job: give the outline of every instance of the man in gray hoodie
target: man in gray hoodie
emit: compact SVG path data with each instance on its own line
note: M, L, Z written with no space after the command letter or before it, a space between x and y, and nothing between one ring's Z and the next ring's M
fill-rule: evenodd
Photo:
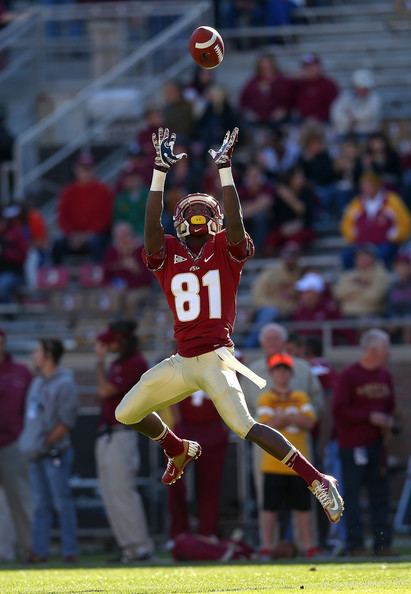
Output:
M76 514L69 484L73 455L70 437L70 431L75 424L78 406L77 388L71 371L60 367L59 363L64 352L64 347L59 339L41 339L33 354L33 362L39 374L32 382L28 391L24 427L20 440L20 448L29 460L29 472L34 510L32 540L32 562L40 562L48 559L53 515L53 509L57 515L61 532L61 545L63 559L67 562L75 562L77 553L76 524Z

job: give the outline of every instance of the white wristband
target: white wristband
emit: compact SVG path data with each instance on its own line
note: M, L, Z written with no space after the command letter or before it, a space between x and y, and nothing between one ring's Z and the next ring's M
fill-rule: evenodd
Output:
M151 184L150 191L156 191L163 192L164 190L165 181L167 173L167 172L160 171L154 168L153 173L152 180Z
M232 173L232 171L231 167L225 167L219 169L219 174L222 187L227 186L233 186L235 185Z

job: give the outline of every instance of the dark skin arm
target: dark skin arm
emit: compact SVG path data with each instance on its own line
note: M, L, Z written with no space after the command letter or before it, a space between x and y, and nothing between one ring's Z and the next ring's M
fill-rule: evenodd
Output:
M157 191L150 191L147 199L145 216L144 237L144 246L147 253L151 255L160 251L164 243L164 230L161 223L161 219L163 208L163 192Z
M223 186L223 205L225 216L225 221L228 239L230 243L240 243L245 237L245 230L244 226L241 206L236 188L233 184L227 186Z
M150 189L146 205L144 235L144 245L146 252L150 255L154 254L160 251L164 244L164 230L161 223L161 219L163 208L163 189ZM154 164L153 181L156 176L163 178L173 164L186 157L186 153L174 154L174 145L176 137L175 133L170 134L168 129L159 128L157 134L153 133L152 140L156 155Z
M236 188L231 178L230 183L226 186L223 181L223 205L225 217L225 223L227 232L227 236L230 243L240 243L245 237L245 231L241 206ZM227 170L227 175L231 167L231 160L234 146L237 141L238 132L238 128L234 128L232 132L227 132L221 146L217 152L210 148L209 153L218 167L220 174Z

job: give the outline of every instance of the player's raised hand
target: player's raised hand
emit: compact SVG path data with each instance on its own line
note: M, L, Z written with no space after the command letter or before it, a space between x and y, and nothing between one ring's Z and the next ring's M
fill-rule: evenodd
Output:
M234 146L237 141L239 129L235 127L232 132L228 131L225 136L222 144L220 148L216 151L211 148L208 152L214 161L219 169L227 167L231 167L231 160L234 148Z
M172 132L171 136L168 128L159 128L157 133L152 133L152 141L156 152L154 168L167 173L171 166L183 158L187 157L187 153L174 154L174 146L176 138L176 134Z

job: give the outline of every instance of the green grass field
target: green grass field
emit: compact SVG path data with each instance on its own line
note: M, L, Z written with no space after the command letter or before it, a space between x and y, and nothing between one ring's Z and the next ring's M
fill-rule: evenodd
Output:
M335 592L340 593L380 593L391 594L395 592L411 593L411 562L395 562L291 564L236 564L226 565L220 564L206 565L123 567L84 566L77 568L58 567L42 568L9 568L5 567L0 570L0 594L33 594L37 593L58 594L63 593L78 594L82 593L133 594L186 594L217 593L244 594L290 592L304 592L318 594Z

